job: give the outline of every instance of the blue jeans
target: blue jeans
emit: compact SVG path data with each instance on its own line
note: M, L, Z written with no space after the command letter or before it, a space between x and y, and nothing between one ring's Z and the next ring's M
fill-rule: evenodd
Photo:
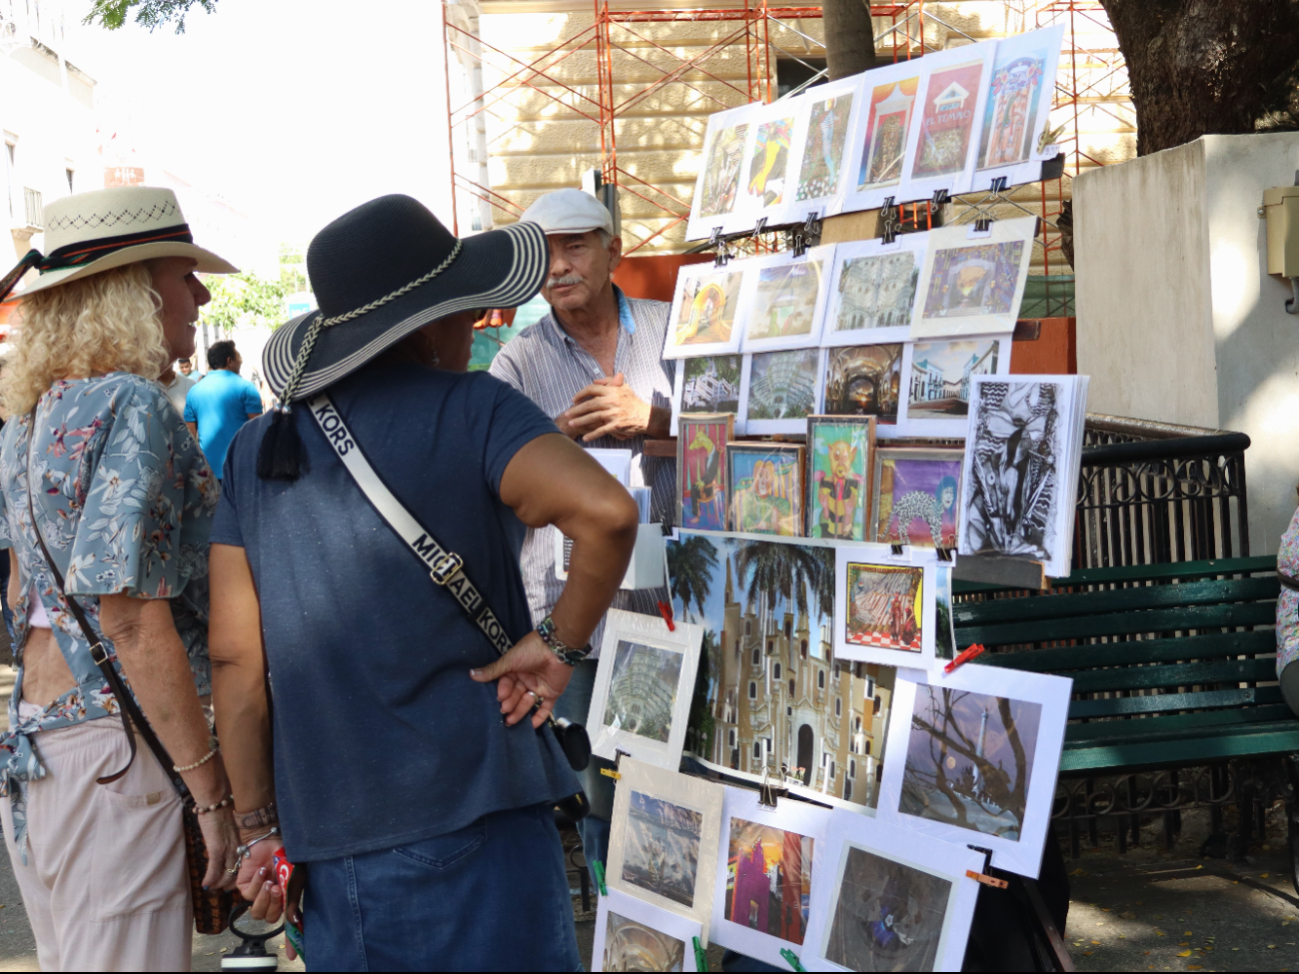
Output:
M576 942L567 875L550 804L492 813L455 832L386 850L310 863L304 904L305 954L309 970L342 971L576 971L582 969Z
M607 858L614 793L614 780L600 773L600 768L612 769L614 765L609 761L593 756L587 769L577 775L591 805L590 813L577 825L588 867L596 861L607 864ZM597 660L584 660L576 666L566 689L555 705L554 713L557 718L565 718L577 724L586 725L598 664ZM592 883L596 883L592 870Z

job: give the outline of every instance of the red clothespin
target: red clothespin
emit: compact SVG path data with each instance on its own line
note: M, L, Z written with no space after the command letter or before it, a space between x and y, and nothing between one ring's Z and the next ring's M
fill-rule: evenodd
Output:
M974 644L958 654L953 660L946 664L944 671L945 674L951 674L956 668L973 659L985 651L985 647L980 644Z
M1004 889L1008 888L1008 881L1004 880L971 870L966 870L966 876L979 882L994 888L1000 889Z
M675 628L673 612L671 605L662 601L657 602L659 610L667 625L669 630L674 632Z

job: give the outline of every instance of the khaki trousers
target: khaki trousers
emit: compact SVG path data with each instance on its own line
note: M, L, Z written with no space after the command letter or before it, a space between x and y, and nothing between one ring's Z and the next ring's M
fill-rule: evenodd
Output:
M10 799L0 798L5 843L36 940L42 971L190 971L192 949L192 920L180 800L155 758L142 741L128 773L109 785L97 785L96 778L122 769L130 750L119 718L110 717L36 734L32 740L48 775L27 785L28 847L26 865L16 847Z

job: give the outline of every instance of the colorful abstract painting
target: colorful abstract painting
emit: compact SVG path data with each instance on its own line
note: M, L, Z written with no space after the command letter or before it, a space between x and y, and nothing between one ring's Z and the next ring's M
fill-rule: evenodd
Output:
M821 261L810 259L761 268L758 272L758 280L754 302L749 311L746 341L750 341L808 335L813 331L814 315L821 284L823 266Z
M811 417L809 421L807 445L808 453L808 537L863 541L868 539L870 477L874 436L873 419Z
M728 878L724 916L727 920L773 936L792 944L802 944L806 930L811 890L814 839L799 834L736 818L730 822L728 857Z
M709 415L700 417L683 415L679 423L678 448L678 469L680 525L687 528L709 530L726 530L725 454L727 443L732 437L734 418L729 415Z
M798 187L795 198L800 201L818 199L833 195L838 191L844 160L844 151L853 98L852 92L819 101L812 104Z
M730 523L732 531L790 536L799 536L802 532L802 481L804 450L803 446L785 446L773 444L738 445L733 443L727 451Z
M978 315L1008 315L1013 313L1020 268L1028 244L1022 240L1007 241L939 250L935 253L923 310L923 318L954 318Z
M705 175L697 210L700 216L713 216L730 213L736 202L749 124L744 123L719 130L712 141L705 164Z
M718 270L688 276L683 274L678 278L677 317L668 341L671 346L722 343L730 341L740 295L743 272Z
M913 178L931 177L960 173L965 169L975 118L975 110L985 62L978 61L935 71L930 75L926 90L921 127L911 174Z
M773 206L782 202L786 188L787 170L794 120L793 115L758 124L755 135L754 146L750 156L748 194L760 200L763 207Z
M874 541L884 543L953 548L957 545L960 480L963 460L961 451L882 450L877 453L877 492Z
M860 171L858 177L858 190L864 190L876 187L894 185L900 182L908 137L913 116L920 77L918 72L911 77L877 86L872 89L864 143L862 147Z
M853 645L921 653L924 621L922 603L923 569L918 567L879 565L849 561L847 565L845 591L841 593L847 607L844 642Z
M979 169L993 168L1022 162L1028 160L1034 145L1039 105L1041 101L1047 56L1045 52L1035 56L1020 56L994 66L991 77L982 128L978 165Z

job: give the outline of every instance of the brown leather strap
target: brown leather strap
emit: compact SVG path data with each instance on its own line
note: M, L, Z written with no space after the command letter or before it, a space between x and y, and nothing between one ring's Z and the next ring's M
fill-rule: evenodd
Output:
M47 547L37 520L34 503L32 456L36 434L36 406L29 415L29 434L27 476L28 480L27 501L33 529L47 566L56 580L59 597L67 610L73 615L90 647L91 655L119 703L124 729L128 739L130 755L125 766L116 773L96 779L99 784L110 783L122 777L130 767L135 758L137 749L132 724L151 750L183 800L189 799L189 791L182 778L173 770L174 762L152 729L129 690L113 666L107 650L93 628L78 602L67 594L64 579Z

